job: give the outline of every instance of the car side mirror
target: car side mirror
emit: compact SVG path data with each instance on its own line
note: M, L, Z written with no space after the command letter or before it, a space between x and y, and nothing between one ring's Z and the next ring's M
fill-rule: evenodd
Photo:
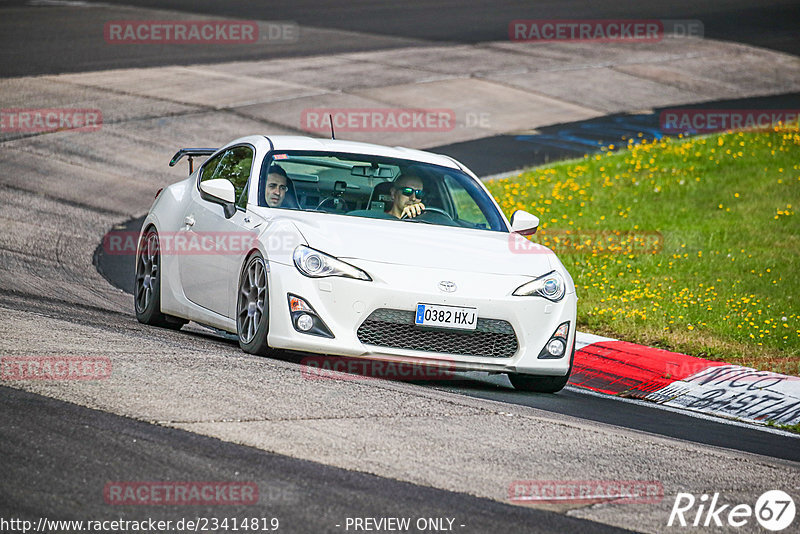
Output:
M512 214L510 222L511 222L511 231L524 236L535 234L538 228L539 222L539 218L523 210L517 210Z
M200 195L202 199L210 202L219 204L223 207L224 213L226 218L230 218L236 213L235 200L235 190L233 185L228 179L214 179L203 181L199 183Z

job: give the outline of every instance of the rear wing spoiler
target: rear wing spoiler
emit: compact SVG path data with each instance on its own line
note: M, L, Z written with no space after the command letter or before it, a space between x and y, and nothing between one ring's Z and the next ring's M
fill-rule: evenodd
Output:
M211 155L219 149L213 148L182 148L174 155L169 163L169 166L175 166L184 156L188 156L189 168L189 174L193 173L193 157L207 156Z

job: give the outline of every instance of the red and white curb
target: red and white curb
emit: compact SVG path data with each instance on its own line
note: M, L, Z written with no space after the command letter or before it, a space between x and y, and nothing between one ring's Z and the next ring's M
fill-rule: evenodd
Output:
M762 424L769 422L786 425L800 423L800 378L709 360L603 337L577 332L576 351L570 385L601 393L650 401L669 407Z

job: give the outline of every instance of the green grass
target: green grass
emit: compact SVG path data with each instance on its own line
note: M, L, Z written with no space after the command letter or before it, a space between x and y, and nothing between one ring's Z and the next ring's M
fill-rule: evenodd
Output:
M508 216L516 209L525 209L541 218L540 230L532 240L552 246L572 275L578 291L578 323L583 330L699 356L795 375L800 374L800 220L796 212L800 199L800 132L776 129L765 132L740 132L632 145L623 150L528 170L516 176L486 183Z
M800 434L800 423L791 425L779 424L772 421L768 421L767 426L780 429L786 431Z

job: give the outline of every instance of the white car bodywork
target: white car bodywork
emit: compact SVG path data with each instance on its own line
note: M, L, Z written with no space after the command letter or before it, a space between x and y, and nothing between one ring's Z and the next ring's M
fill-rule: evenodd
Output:
M449 157L414 150L343 141L289 136L250 136L233 141L218 151L239 144L249 144L254 150L246 210L240 209L227 219L221 205L202 199L198 185L201 168L186 179L163 189L143 223L142 233L153 228L161 235L175 235L210 232L257 232L252 248L259 251L267 264L269 293L268 344L271 348L290 349L323 354L446 365L459 370L476 370L546 376L563 376L569 373L575 337L577 300L572 279L556 256L542 246L537 253L516 253L510 245L518 234L430 224L404 224L392 221L259 206L257 183L264 158L277 151L306 150L375 155L423 162L467 172L490 198L488 191L465 167ZM378 308L413 312L418 303L476 307L480 318L510 323L518 345L513 354L497 357L374 345L359 340L359 329ZM161 312L237 334L237 293L243 266L252 249L226 254L165 254L161 259ZM372 281L340 277L312 278L300 273L292 258L298 245L306 245L364 270ZM300 332L292 323L287 297L295 294L311 305L333 334L333 339ZM539 296L513 296L515 289L553 270L562 275L566 285L565 295L557 303ZM556 329L565 322L569 322L566 354L559 358L538 358ZM508 231L511 227L492 199ZM451 336L451 331L440 331L436 335Z

